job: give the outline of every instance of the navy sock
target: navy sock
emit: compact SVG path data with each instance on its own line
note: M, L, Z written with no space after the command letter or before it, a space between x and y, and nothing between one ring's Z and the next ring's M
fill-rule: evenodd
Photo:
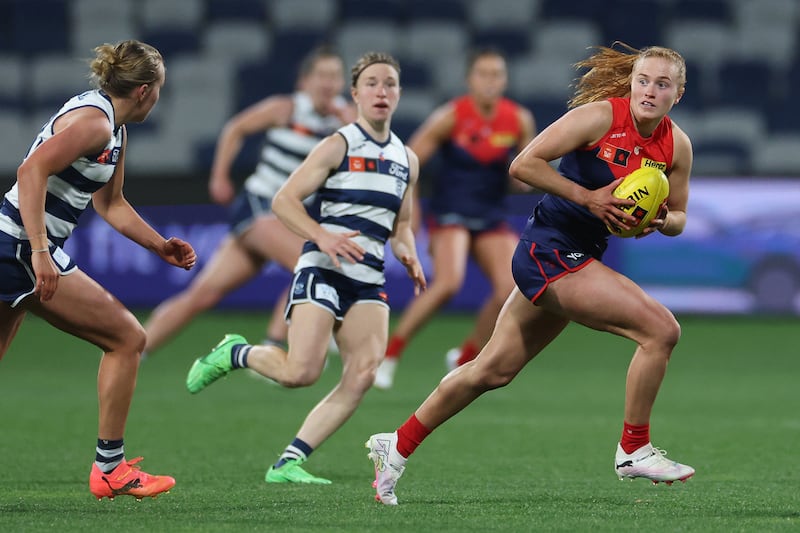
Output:
M95 463L102 472L109 473L115 469L124 459L124 446L123 439L115 440L108 440L98 439L97 443Z
M234 369L247 367L247 358L252 347L251 345L245 344L237 344L232 347L231 352L231 364Z
M275 463L274 468L279 468L291 460L298 460L305 461L310 456L314 449L304 441L296 437L289 446L288 445L276 463Z

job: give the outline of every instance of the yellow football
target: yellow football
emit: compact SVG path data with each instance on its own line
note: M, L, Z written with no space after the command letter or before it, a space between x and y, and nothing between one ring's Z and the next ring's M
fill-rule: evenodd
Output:
M656 168L644 167L636 170L627 175L618 187L613 191L613 195L618 198L629 198L637 202L632 206L621 209L636 218L639 222L629 230L624 230L612 225L607 225L609 232L613 235L626 238L638 235L643 231L658 214L659 208L669 195L669 182L664 172Z

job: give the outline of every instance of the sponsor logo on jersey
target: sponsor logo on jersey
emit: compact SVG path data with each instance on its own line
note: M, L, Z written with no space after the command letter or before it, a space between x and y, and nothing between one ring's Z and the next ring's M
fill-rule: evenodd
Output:
M610 163L620 166L627 167L628 160L631 154L631 152L622 148L613 145L609 143L603 143L598 152L597 157Z
M512 132L496 132L489 137L489 144L495 147L501 147L503 148L515 146L517 142L517 136Z
M644 168L656 168L660 170L665 172L668 165L664 162L655 161L647 158L642 158L641 167Z
M378 168L378 160L374 158L355 157L351 156L348 159L348 170L354 172L376 172Z
M116 164L118 161L120 149L115 147L114 149L107 149L100 153L97 157L95 162L102 164Z
M397 177L405 181L408 177L409 172L407 168L395 162L391 162L388 169L388 173L393 176Z
M365 158L361 157L354 157L350 156L352 157L348 157L348 170L354 172L365 171Z
M396 162L386 159L356 157L350 156L348 159L348 170L352 172L377 172L390 175L399 178L404 181L408 180L409 171L408 167Z

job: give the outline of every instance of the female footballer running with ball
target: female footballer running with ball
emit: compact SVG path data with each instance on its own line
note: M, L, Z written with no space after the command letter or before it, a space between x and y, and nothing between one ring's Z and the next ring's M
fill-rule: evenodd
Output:
M511 264L516 285L500 313L492 337L475 360L450 372L427 399L396 432L373 434L366 443L376 467L376 498L384 504L397 505L395 486L411 453L435 429L487 391L507 385L537 355L572 322L627 338L637 345L628 370L622 436L616 450L615 471L619 477L643 477L656 482L684 481L694 474L694 468L670 460L650 442L650 414L672 352L680 337L680 327L672 313L629 279L600 262L609 236L607 224L629 229L636 220L619 208L633 204L633 200L616 198L611 194L623 177L641 166L659 165L669 178L671 194L663 210L642 235L658 231L671 237L681 233L685 225L692 152L689 137L666 116L684 93L686 70L683 58L671 49L656 46L638 50L622 45L623 50L602 47L576 66L588 69L579 81L568 112L533 139L511 164L510 175L547 193L535 209L521 237ZM549 162L561 158L558 171L550 167Z

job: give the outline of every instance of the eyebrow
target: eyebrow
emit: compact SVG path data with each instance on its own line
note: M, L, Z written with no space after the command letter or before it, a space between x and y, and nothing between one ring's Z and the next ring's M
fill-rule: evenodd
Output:
M665 80L672 81L672 78L668 76L657 75L657 76L653 77L658 80ZM652 77L645 73L639 72L641 73L636 74L636 76L649 78Z
M371 75L373 76L367 76L363 79L367 80L370 80L379 81L380 78L377 76ZM385 81L398 81L396 80L398 79L393 76L390 76L382 79Z

